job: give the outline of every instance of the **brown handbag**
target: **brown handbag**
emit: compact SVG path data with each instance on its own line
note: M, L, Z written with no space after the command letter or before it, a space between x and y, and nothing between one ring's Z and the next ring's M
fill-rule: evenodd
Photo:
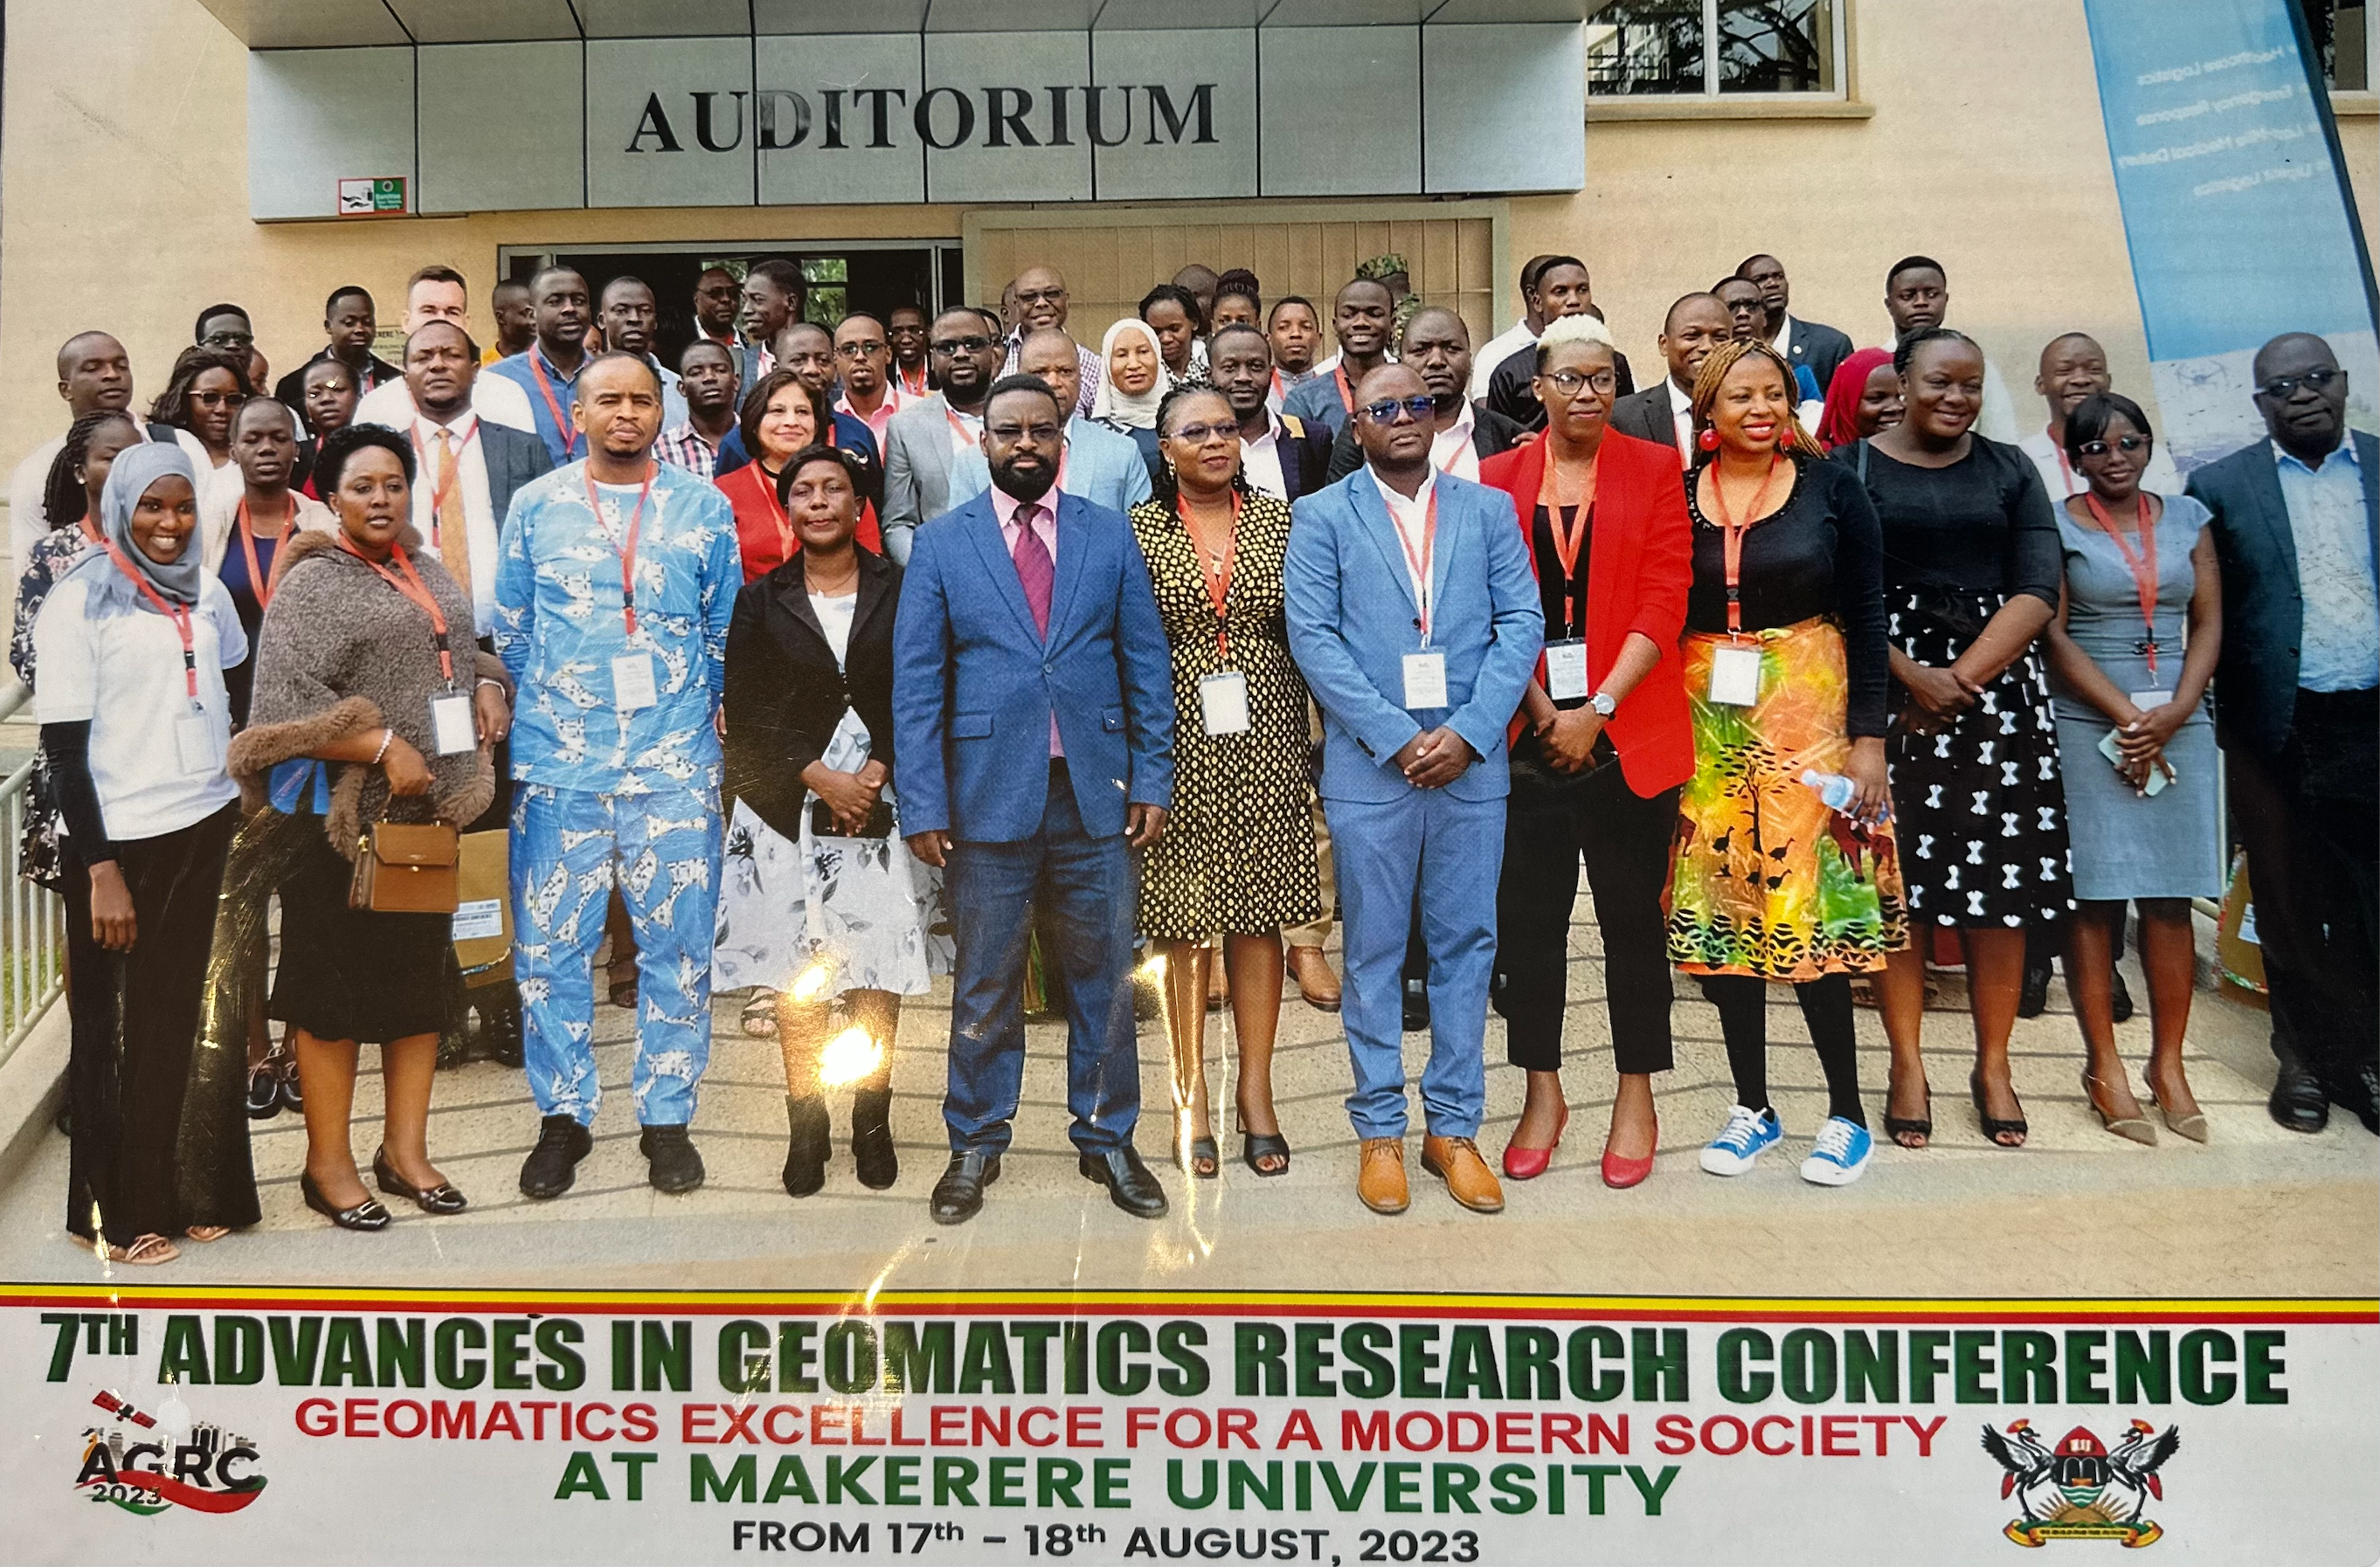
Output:
M359 839L348 899L350 908L388 913L454 914L458 905L459 831L444 823L406 824L381 822L370 825Z

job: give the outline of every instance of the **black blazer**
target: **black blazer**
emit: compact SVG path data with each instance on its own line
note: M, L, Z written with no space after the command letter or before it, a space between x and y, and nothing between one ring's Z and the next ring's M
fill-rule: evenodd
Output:
M1544 411L1532 390L1536 366L1536 346L1529 344L1508 356L1491 373L1487 405L1528 431L1543 428L1545 422ZM1613 353L1617 396L1625 397L1636 391L1628 357L1615 349Z
M1822 396L1830 387L1834 373L1855 349L1850 336L1829 325L1791 318L1787 347L1789 360L1795 366L1807 365L1815 375Z
M1319 490L1335 476L1331 472L1336 449L1333 435L1326 426L1286 414L1278 416L1283 428L1276 445L1282 471L1284 500L1293 502L1300 497Z
M870 735L870 758L893 766L895 737L892 716L893 636L902 573L898 566L862 547L853 627L842 669L809 603L801 553L739 590L733 610L724 667L726 797L742 799L773 829L789 839L797 838L806 788L799 774L822 755L846 708L855 709Z
M1615 402L1609 421L1609 428L1621 433L1658 443L1676 451L1676 438L1667 377L1660 382Z
M1474 418L1473 444L1475 452L1483 460L1512 449L1527 434L1520 425L1481 402L1472 404ZM1366 462L1351 419L1340 431L1330 445L1325 482L1334 483L1363 467Z
M542 438L482 418L477 424L487 471L491 507L501 532L515 494L531 481L550 472L554 465Z
M2290 734L2299 680L2303 607L2295 542L2271 441L2261 438L2242 450L2193 471L2184 491L2209 507L2222 579L2223 637L2214 685L2218 738L2226 747L2243 745L2267 759L2281 752ZM2362 476L2366 519L2380 556L2380 440L2360 431L2351 434Z
M313 365L334 357L327 345L298 368L283 376L273 387L272 395L289 408L298 419L301 434L310 436L314 433L306 416L303 396L303 382L306 370ZM358 388L358 398L386 381L401 379L402 370L373 355L368 355L366 367Z

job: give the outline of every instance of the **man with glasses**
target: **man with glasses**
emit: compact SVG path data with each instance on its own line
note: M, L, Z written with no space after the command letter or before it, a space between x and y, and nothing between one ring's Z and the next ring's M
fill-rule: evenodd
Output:
M1582 259L1572 255L1555 255L1541 260L1533 283L1524 289L1524 299L1540 333L1546 321L1581 315L1602 317L1593 301L1590 272ZM1530 431L1543 428L1546 417L1532 391L1536 371L1535 333L1527 344L1509 352L1490 368L1487 401L1488 405ZM1620 394L1624 398L1636 389L1627 356L1614 351L1614 369Z
M244 308L235 304L222 303L208 307L199 314L193 331L193 345L231 356L244 363L254 345L254 333L249 316Z
M1467 326L1453 309L1427 306L1412 316L1400 338L1398 362L1414 367L1433 400L1431 462L1439 471L1475 481L1481 460L1511 449L1527 434L1519 424L1484 404L1474 403L1465 395L1474 368ZM1327 476L1331 483L1355 471L1365 464L1358 435L1352 424L1340 431L1331 449Z
M1046 327L1026 332L1020 355L1021 374L1043 380L1068 411L1058 477L1060 490L1117 512L1125 512L1152 495L1151 475L1135 440L1073 411L1079 370L1078 345L1063 331ZM979 452L957 453L949 484L953 507L990 488L991 476Z
M304 422L304 376L307 366L335 357L354 370L361 392L401 378L401 369L380 359L372 351L376 331L376 306L370 293L359 286L347 285L335 290L326 301L323 323L327 340L325 346L303 366L285 376L273 388L273 397L298 413ZM318 438L322 433L307 423L304 431Z
M1415 369L1401 364L1374 370L1358 384L1354 422L1366 467L1296 503L1284 572L1290 647L1325 717L1320 791L1332 833L1345 936L1344 1023L1355 1079L1347 1105L1360 1141L1357 1195L1376 1213L1401 1213L1409 1201L1402 1150L1408 1113L1402 1056L1400 977L1417 897L1428 959L1432 1044L1420 1083L1427 1127L1421 1160L1465 1209L1500 1211L1501 1188L1474 1143L1485 1108L1484 1026L1496 943L1496 879L1481 868L1500 862L1509 778L1505 730L1531 678L1542 640L1543 617L1529 554L1508 496L1437 470L1430 457L1437 402Z
M1002 374L1015 374L1021 370L1024 340L1036 331L1066 329L1070 300L1066 283L1056 269L1037 263L1019 274L1014 284L1017 325L1009 339L1009 349ZM1090 412L1103 368L1096 349L1076 344L1077 367L1074 379L1078 392L1072 413L1087 417Z
M2350 1110L2377 1133L2374 1024L2380 992L2380 834L2375 834L2375 782L2380 780L2380 441L2347 428L2348 377L2322 336L2291 332L2267 342L2253 359L2254 399L2269 438L2192 472L2185 490L2207 505L2222 577L2223 631L2215 693L2233 815L2247 852L2279 1070L2267 1107L2274 1120L2292 1131L2321 1131L2332 1103Z
M735 277L723 267L708 267L698 275L692 298L692 310L698 335L728 351L732 359L739 346L735 328L741 291Z
M980 449L984 404L1004 357L1004 347L981 313L970 307L954 307L933 320L929 336L929 366L939 390L902 408L888 424L884 458L886 494L880 516L886 552L896 563L907 564L914 530L952 508L952 469L962 452Z
M944 1112L953 1155L929 1200L932 1220L949 1225L973 1218L1000 1173L1021 1094L1026 1042L1022 1001L1029 905L1038 902L1058 937L1047 950L1067 977L1069 1108L1079 1171L1134 1217L1162 1217L1167 1196L1132 1145L1141 1101L1129 973L1136 905L1131 851L1158 840L1172 800L1174 706L1171 654L1145 562L1124 516L1057 489L1066 415L1046 382L1018 375L990 387L979 444L992 486L916 536L895 625L894 714L900 829L917 858L946 872L957 949ZM938 361L947 327L957 312L935 323Z
M855 314L844 318L833 332L832 348L841 373L842 393L833 405L836 412L861 420L881 446L890 421L905 401L891 380L891 347L884 325L871 314Z

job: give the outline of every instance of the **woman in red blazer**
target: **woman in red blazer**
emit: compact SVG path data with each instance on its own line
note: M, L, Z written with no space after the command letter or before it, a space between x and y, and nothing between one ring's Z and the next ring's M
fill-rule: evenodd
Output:
M1590 316L1551 322L1538 344L1534 389L1549 419L1544 438L1482 462L1480 480L1512 495L1540 586L1548 644L1512 729L1512 785L1499 898L1498 1009L1507 1021L1508 1058L1527 1073L1527 1098L1502 1160L1507 1175L1526 1180L1546 1169L1568 1119L1559 1072L1567 982L1569 927L1583 855L1606 952L1606 987L1620 1087L1600 1166L1608 1186L1630 1187L1648 1175L1658 1134L1650 1077L1673 1064L1663 894L1681 787L1694 771L1694 743L1678 650L1692 575L1692 536L1674 450L1608 430L1617 381L1609 333Z
M798 549L798 540L779 491L783 466L791 456L813 444L835 445L833 417L823 392L809 387L789 371L779 370L763 377L742 401L738 421L746 450L755 459L715 481L731 503L737 529L744 580L747 585L769 573ZM881 552L880 531L873 498L863 494L856 542L872 552Z

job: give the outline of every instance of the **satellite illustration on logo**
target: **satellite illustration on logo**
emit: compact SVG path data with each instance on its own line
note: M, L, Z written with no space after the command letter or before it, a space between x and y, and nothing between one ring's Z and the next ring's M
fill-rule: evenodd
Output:
M138 1516L153 1516L177 1507L214 1515L237 1512L253 1502L264 1490L267 1479L254 1469L260 1455L250 1440L211 1423L195 1421L189 1409L170 1390L153 1415L136 1408L115 1392L103 1390L91 1402L111 1417L108 1424L86 1427L80 1469L74 1484L95 1502L111 1504Z
M1982 1430L1982 1447L2004 1468L2000 1496L2018 1498L2022 1513L2004 1525L2005 1536L2019 1545L2035 1549L2054 1539L2116 1539L2128 1549L2151 1545L2164 1534L2159 1525L2143 1514L2148 1498L2164 1499L2160 1469L2180 1449L2179 1427L2168 1427L2161 1435L2148 1423L2135 1418L2111 1451L2089 1428L2077 1425L2052 1447L2042 1440L2027 1419L2015 1420L2002 1432L1986 1424Z

